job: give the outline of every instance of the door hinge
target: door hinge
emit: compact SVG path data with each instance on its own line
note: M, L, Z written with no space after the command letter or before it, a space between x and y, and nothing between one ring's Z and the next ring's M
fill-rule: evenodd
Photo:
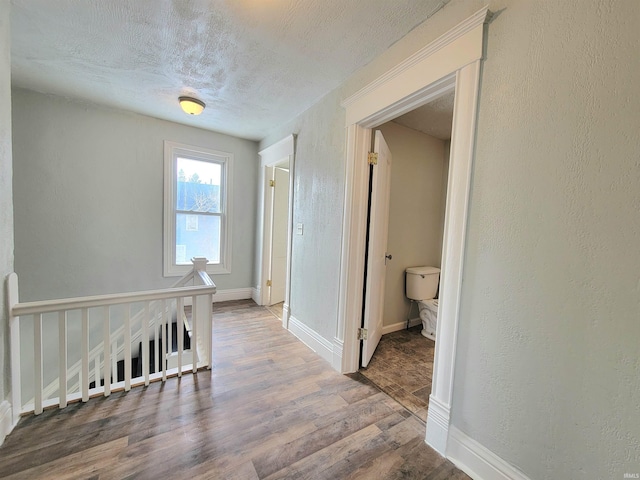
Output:
M269 180L269 186L271 187L275 187L275 180Z
M373 152L369 152L368 155L368 163L371 165L377 165L378 161L378 153Z
M367 340L368 336L368 330L364 328L359 328L358 331L357 336L357 340Z
M271 280L267 280L266 282L266 286L269 287L273 286L272 285L272 281Z

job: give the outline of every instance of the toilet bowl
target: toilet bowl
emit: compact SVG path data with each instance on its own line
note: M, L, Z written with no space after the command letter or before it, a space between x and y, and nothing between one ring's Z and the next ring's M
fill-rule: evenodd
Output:
M423 327L421 334L427 338L435 341L438 312L438 299L418 301L419 312Z
M406 296L411 300L417 302L423 326L421 334L426 337L435 340L438 311L438 299L434 298L438 291L440 269L435 267L425 266L419 267L410 267L406 269Z

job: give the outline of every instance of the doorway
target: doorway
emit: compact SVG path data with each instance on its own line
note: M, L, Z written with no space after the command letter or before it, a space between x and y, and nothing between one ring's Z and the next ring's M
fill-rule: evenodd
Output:
M365 309L365 315L378 315L377 321L370 319L369 323L380 324L382 337L376 349L376 336L367 335L366 343L374 352L363 351L360 373L425 422L432 379L435 343L432 334L435 324L427 306L438 302L437 277L435 289L424 298L427 302L411 302L406 295L405 271L409 268L441 267L442 251L454 92L450 91L425 105L376 127L375 135L383 137L393 159L390 163L390 185L386 207L380 208L372 199L386 197L375 190L384 187L371 180L370 209L378 208L378 214L387 215L386 247L380 257L384 279L365 278L365 305L373 298L380 306L379 310ZM375 251L371 244L379 240L373 231L376 214L369 212L370 229L368 255ZM377 164L370 167L373 175L382 165L379 157ZM379 291L370 290L370 285L377 286Z
M273 167L266 167L268 174L271 193L268 197L269 205L269 214L264 219L270 223L265 230L270 233L268 255L266 259L269 265L269 282L266 286L267 300L265 305L270 306L284 303L285 295L286 273L288 247L287 242L288 227L289 177L289 164L288 159Z
M484 25L490 17L489 9L485 7L344 101L347 132L344 231L342 246L338 323L336 343L342 344L341 359L343 373L356 372L359 362L358 331L362 310L364 285L363 281L366 228L366 204L368 180L366 159L371 139L371 129L429 102L443 93L455 89L454 115L451 144L450 167L447 194L440 289L442 294L439 310L432 389L429 399L426 432L426 442L442 455L446 455L451 411L456 348L472 161L474 156L475 131L481 63L484 44Z
M289 305L291 284L290 280L293 206L294 147L295 137L291 135L259 152L261 159L261 190L259 194L262 214L258 225L260 244L258 254L259 272L257 285L253 297L257 304L277 309L279 318L281 318L284 328L288 328L290 309Z

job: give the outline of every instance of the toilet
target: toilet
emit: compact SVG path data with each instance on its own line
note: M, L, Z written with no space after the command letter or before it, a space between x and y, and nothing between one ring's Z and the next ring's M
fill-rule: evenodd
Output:
M410 267L406 269L406 296L411 300L417 302L423 326L421 333L422 335L435 341L435 337L438 312L438 299L434 298L438 290L440 271L438 267L424 266Z

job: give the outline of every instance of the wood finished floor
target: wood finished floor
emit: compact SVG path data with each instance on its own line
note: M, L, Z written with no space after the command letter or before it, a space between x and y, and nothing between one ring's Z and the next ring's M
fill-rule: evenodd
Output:
M369 364L366 368L361 369L360 373L426 423L428 408L429 396L431 392L435 342L421 335L422 325L405 330L397 331L383 336Z
M63 410L47 410L42 415L25 417L0 447L0 477L14 479L144 479L148 478L233 479L396 479L460 480L469 478L424 443L424 427L418 419L361 375L346 376L336 373L328 364L281 327L281 323L267 310L248 300L214 305L214 369L170 380L81 404L74 404Z

